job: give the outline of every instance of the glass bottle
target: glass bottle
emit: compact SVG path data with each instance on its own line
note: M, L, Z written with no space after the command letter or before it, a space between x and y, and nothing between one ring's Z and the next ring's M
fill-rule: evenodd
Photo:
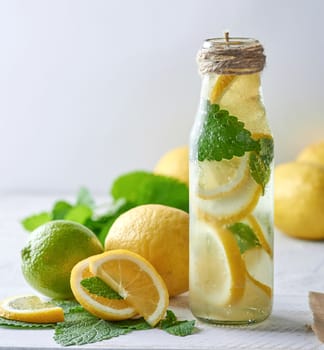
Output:
M189 297L191 310L197 318L211 323L232 325L259 322L267 318L271 312L273 289L273 187L272 183L273 161L273 139L267 120L260 89L260 75L265 63L262 45L256 40L247 38L227 38L206 39L197 57L202 80L201 98L197 115L191 132L190 143L190 277Z

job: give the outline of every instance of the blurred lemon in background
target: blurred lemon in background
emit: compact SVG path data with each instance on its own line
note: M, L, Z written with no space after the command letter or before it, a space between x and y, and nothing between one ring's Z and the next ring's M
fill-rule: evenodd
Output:
M300 238L317 240L324 239L324 142L320 142L305 148L300 154L295 162L278 165L275 170L275 224L281 231L289 235Z
M298 161L305 162L313 163L324 166L324 141L323 141L312 144L304 149L299 155L297 158Z
M161 158L156 165L154 169L154 173L161 175L168 176L176 178L182 182L189 184L189 151L188 146L183 146L181 147L175 148L169 151L164 155Z
M112 226L105 241L105 250L124 249L137 253L149 261L161 276L166 284L170 297L187 291L189 282L188 278L189 270L189 214L179 209L162 205L150 204L136 207L119 216Z

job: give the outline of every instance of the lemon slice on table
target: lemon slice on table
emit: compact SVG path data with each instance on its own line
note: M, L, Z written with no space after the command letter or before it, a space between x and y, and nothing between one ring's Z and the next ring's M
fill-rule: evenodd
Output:
M220 223L229 223L238 221L250 214L257 204L261 193L261 186L256 183L253 178L249 175L246 183L235 190L231 192L231 194L227 196L213 199L204 199L197 197L192 200L192 206L194 210L201 213L205 220L210 221L216 220Z
M133 306L136 311L152 326L156 325L164 316L169 302L169 297L167 288L163 280L153 266L145 259L139 255L127 250L121 249L108 251L99 255L91 257L89 263L90 271L95 275L99 277L113 289L122 296L129 305Z
M53 323L60 322L64 321L64 314L63 309L52 304L50 302L42 301L39 297L35 296L28 295L26 296L16 296L10 297L0 302L0 316L7 319L26 322L35 323Z
M136 313L135 309L128 304L125 300L121 299L109 299L105 297L90 293L90 292L80 284L83 279L89 278L94 276L89 270L89 258L83 260L76 264L72 270L70 282L72 291L77 301L88 311L94 315L100 318L108 320L120 320L127 319L135 315Z
M202 300L213 305L223 306L237 303L244 294L245 286L245 270L243 261L236 241L233 234L225 228L219 227L214 223L205 222L198 218L193 229L195 233L192 237L190 248L191 250L190 269L191 273L190 286L190 295L192 299Z
M198 178L197 190L199 198L206 199L212 199L227 196L245 184L249 175L249 161L248 154L246 154L242 157L234 157L230 160L223 159L222 161L206 161L198 162L196 170L199 173L194 178Z

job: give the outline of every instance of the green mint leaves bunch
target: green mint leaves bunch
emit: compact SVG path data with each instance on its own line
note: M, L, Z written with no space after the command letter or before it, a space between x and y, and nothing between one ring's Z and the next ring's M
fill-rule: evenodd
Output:
M42 224L52 220L69 220L77 222L84 225L94 232L103 244L110 228L118 216L130 209L139 205L146 204L161 204L181 209L187 212L189 211L189 197L188 186L184 183L172 178L143 171L135 171L119 176L113 183L110 190L111 198L111 202L106 208L105 212L98 214L98 207L89 191L85 188L81 188L77 196L75 203L71 203L64 200L60 200L55 203L50 211L45 211L25 218L22 222L23 227L28 231L32 231Z
M220 161L224 159L231 160L234 156L241 157L247 152L250 152L249 162L250 166L250 173L254 180L261 186L264 194L265 187L270 178L271 169L271 165L273 158L273 142L272 138L264 137L257 140L253 139L250 131L246 129L244 123L239 121L237 117L230 115L228 111L220 109L219 104L211 104L207 99L206 106L206 114L201 133L198 142L198 161L211 160Z

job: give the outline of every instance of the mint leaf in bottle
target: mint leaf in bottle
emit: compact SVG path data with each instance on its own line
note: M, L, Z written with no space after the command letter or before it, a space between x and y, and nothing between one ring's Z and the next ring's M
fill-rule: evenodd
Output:
M261 185L263 193L264 194L266 184L267 184L270 178L271 170L271 163L273 159L274 154L274 150L273 139L265 137L258 140L260 148L258 152L251 152L250 157L250 171L251 175L256 182Z
M242 254L249 249L256 247L261 246L260 242L252 228L248 225L244 223L238 222L228 226L228 228L233 234L236 240L240 250L241 255Z
M207 160L209 161L213 160L220 161L223 159L231 159L235 156L242 157L246 152L253 151L258 151L260 146L258 142L253 139L250 131L244 128L244 122L239 121L237 117L230 115L228 111L220 109L219 105L210 103L208 100L206 106L206 116L203 124L203 128L198 141L198 160L201 161Z

